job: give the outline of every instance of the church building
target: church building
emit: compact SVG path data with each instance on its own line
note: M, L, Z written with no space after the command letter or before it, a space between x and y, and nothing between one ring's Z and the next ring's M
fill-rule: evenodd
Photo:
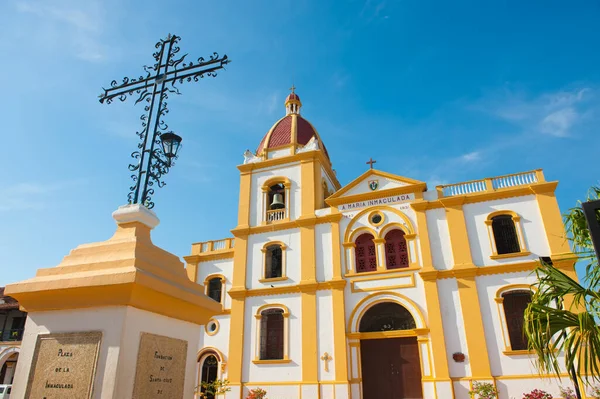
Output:
M536 280L532 272L542 256L575 278L573 255L565 238L560 211L555 197L556 181L546 181L541 170L523 172L434 187L411 178L371 168L344 186L338 181L322 135L301 113L302 103L294 90L285 100L285 113L257 143L256 152L246 151L240 170L240 188L237 226L232 226L233 237L192 244L191 254L185 257L189 279L203 286L206 294L222 305L222 311L206 324L199 338L197 382L228 379L231 389L224 398L245 398L250 389L264 388L269 399L341 399L468 398L474 381L494 383L501 399L518 398L537 387L559 397L557 380L537 374L523 334L523 313L531 297L530 285Z

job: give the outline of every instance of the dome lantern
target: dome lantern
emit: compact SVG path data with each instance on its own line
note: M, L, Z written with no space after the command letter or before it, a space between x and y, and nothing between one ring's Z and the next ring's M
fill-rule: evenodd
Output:
M291 92L288 96L285 101L286 113L286 115L295 114L299 115L302 104L299 97L295 92L295 87L293 84L291 88L290 87Z

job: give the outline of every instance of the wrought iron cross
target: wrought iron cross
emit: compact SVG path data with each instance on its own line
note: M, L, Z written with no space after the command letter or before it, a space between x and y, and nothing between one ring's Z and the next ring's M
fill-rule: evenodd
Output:
M140 139L139 148L130 155L138 161L129 165L133 182L128 195L128 203L133 204L140 203L150 209L154 206L151 197L154 193L154 182L159 187L164 187L163 177L169 170L177 156L176 151L182 138L173 133L162 119L168 112L166 101L169 93L181 94L175 84L179 83L196 81L206 76L215 77L217 71L230 62L226 55L220 56L215 52L206 60L201 57L195 62L184 63L186 55L176 58L180 50L178 44L180 37L169 34L166 39L161 39L154 47L158 50L152 54L156 62L151 66L143 66L146 75L131 79L125 76L120 84L116 80L112 81L109 89L103 89L104 93L99 96L100 102L110 104L116 97L123 102L128 96L139 95L135 103L145 101L144 114L139 118L142 122L142 130L136 133ZM170 147L163 145L167 136L172 140ZM173 145L175 151L164 152L166 148L173 150ZM163 144L161 149L161 135Z
M324 370L325 372L329 372L328 362L334 359L326 352L325 352L323 356L322 355L321 360L325 362L324 366Z
M373 164L377 162L378 161L376 161L371 158L370 159L368 162L365 163L370 165L370 169L373 169Z

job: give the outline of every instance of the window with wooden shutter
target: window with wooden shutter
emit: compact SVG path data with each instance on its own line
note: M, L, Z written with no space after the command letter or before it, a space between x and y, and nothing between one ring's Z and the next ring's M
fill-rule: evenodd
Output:
M528 291L511 291L506 293L502 294L505 317L512 350L527 350L528 346L527 340L524 334L524 313L528 305L531 301L531 293Z
M210 279L208 283L208 288L207 295L212 299L220 303L222 298L222 282L221 277L215 277L211 279Z
M374 236L368 233L364 233L357 238L355 242L355 252L356 270L358 273L365 272L376 271L377 267L376 247L373 241Z
M261 312L260 327L260 360L271 360L284 359L284 317L282 309L267 309Z
M385 236L385 243L386 265L387 269L391 269L404 268L409 266L409 257L406 239L405 239L403 230L395 229L388 232Z
M492 229L496 247L497 255L513 253L517 253L521 251L515 224L511 215L499 215L492 218Z

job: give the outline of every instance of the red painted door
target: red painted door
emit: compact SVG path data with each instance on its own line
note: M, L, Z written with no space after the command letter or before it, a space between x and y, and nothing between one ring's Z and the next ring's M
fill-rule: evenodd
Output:
M406 338L395 338L383 339L361 340L361 364L363 395L363 399L423 399L421 381L421 373L417 341L415 336Z

